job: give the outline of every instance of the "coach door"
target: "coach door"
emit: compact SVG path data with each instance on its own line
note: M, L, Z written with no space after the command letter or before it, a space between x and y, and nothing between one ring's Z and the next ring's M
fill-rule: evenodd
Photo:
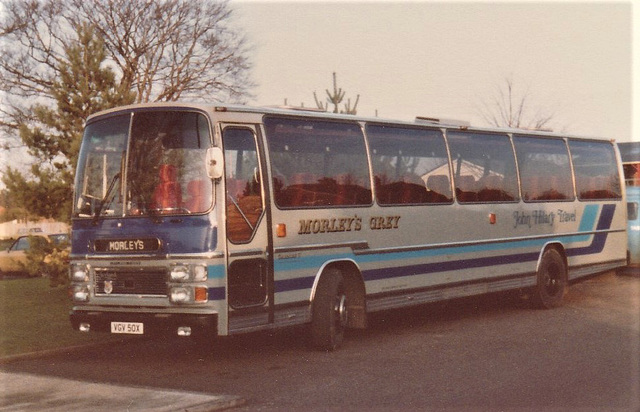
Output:
M256 319L259 324L269 322L267 307L270 287L268 256L268 226L266 221L265 204L262 175L255 127L243 125L225 125L222 132L225 162L226 212L226 230L228 257L228 302L234 313L245 309L265 307L264 316Z

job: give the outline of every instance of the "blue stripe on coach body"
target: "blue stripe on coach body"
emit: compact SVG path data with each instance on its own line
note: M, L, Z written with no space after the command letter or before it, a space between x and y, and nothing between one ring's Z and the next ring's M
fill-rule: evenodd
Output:
M599 253L604 249L608 232L591 234L579 234L560 237L552 235L542 238L454 247L448 247L415 251L395 252L380 254L369 254L357 256L349 253L305 257L298 259L288 259L276 262L276 272L281 271L300 270L318 268L327 261L346 259L352 259L359 263L380 263L396 260L405 260L455 254L473 253L529 247L536 247L540 248L551 241L557 241L568 244L587 241L592 236L592 240L589 245L582 247L566 248L567 256L576 256ZM362 273L365 281L369 281L449 271L536 261L539 257L539 251L433 262L365 270ZM315 275L311 276L275 281L275 292L282 292L312 288ZM596 203L585 206L579 226L579 232L592 232L600 208ZM603 205L595 231L604 231L610 228L616 208L615 204Z

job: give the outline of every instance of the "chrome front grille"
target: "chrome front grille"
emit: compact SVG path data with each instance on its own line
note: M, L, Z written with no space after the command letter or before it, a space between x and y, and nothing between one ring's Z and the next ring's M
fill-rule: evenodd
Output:
M95 294L103 296L112 295L138 295L161 296L167 296L167 278L166 271L161 269L133 271L128 270L96 269L94 281Z

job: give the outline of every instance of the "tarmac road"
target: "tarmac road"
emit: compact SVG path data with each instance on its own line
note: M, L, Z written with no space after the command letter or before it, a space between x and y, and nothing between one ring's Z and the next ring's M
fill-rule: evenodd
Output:
M0 411L27 411L78 412L93 411L97 412L136 411L145 411L168 412L182 411L203 412L221 410L244 404L244 400L234 396L215 395L178 391L159 390L147 388L130 387L70 380L46 376L39 376L27 374L0 372Z
M235 406L237 411L284 410L324 411L329 410L382 410L587 411L640 411L640 278L607 273L572 285L564 306L553 310L534 310L518 296L504 294L396 311L373 316L368 330L349 334L342 349L332 353L315 352L306 347L300 328L274 334L262 333L221 340L209 348L198 348L188 341L173 339L159 341L135 340L112 347L104 346L82 348L0 363L0 411L35 410L91 410L100 411L139 410L217 410Z

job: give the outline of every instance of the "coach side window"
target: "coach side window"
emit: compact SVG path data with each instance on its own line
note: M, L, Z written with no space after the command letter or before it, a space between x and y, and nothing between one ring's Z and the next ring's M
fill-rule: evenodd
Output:
M507 135L499 135L468 132L448 131L447 138L451 152L454 174L456 197L460 203L485 202L506 202L518 200L518 190L515 160L511 143Z
M282 208L319 207L338 207L371 205L372 201L369 172L364 139L361 128L358 123L327 121L311 119L268 116L264 121L270 154L275 203Z
M448 203L452 202L452 193L447 152L443 136L439 130L399 127L384 125L369 124L366 128L374 174L375 189L377 202L382 205L427 204Z
M563 139L553 139L528 136L514 136L514 142L521 182L522 195L525 201L565 201L575 199L574 194L571 169L567 147Z
M579 200L620 199L622 195L622 190L613 145L608 143L578 140L569 140L569 146L576 177L576 184Z

